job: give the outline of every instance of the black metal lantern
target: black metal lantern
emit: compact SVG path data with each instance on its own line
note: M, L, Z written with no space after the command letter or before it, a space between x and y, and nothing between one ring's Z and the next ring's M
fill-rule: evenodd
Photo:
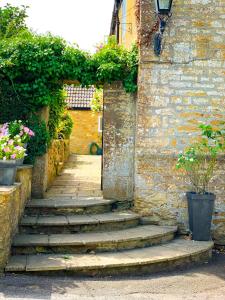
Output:
M160 55L162 51L162 38L168 19L172 16L171 12L172 4L173 0L155 0L156 8L156 14L157 12L159 26L158 31L155 35L154 40L154 51L157 56L161 56Z
M157 14L165 15L169 15L170 14L173 0L155 0L156 10Z

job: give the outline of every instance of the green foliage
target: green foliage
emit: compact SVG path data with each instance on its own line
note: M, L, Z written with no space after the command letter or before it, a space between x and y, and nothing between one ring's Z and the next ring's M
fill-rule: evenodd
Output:
M68 112L65 112L61 118L60 122L59 123L59 127L58 125L57 132L58 138L68 139L70 136L72 132L73 125L73 121L71 117Z
M18 35L20 32L27 29L27 27L25 23L26 17L27 17L26 10L27 7L23 6L21 8L17 7L14 7L9 4L8 4L4 7L0 8L0 39L7 38Z
M202 130L201 134L202 136L201 141L197 142L189 147L182 153L178 157L177 168L185 170L196 193L207 193L209 183L213 176L216 167L218 155L225 150L225 138L224 129L221 130L215 129L210 125L201 124L199 128Z
M27 125L35 132L35 138L29 143L28 153L32 162L34 157L45 153L47 147L52 139L57 137L62 123L66 126L64 134L68 136L69 129L71 125L70 121L66 122L63 115L65 108L65 96L63 93L63 80L77 80L82 86L101 85L115 81L122 80L126 92L135 92L137 89L137 49L135 46L130 52L121 46L117 45L114 38L110 38L108 42L97 53L92 56L76 47L70 46L61 38L50 35L40 35L34 34L28 31L25 24L26 14L26 7L19 8L8 5L0 11L0 44L0 123L16 120L21 120L28 123ZM50 117L48 125L40 121L36 113L44 106L50 106ZM60 132L64 132L61 128Z
M111 83L114 81L122 81L125 89L128 92L136 92L137 88L137 77L138 55L138 50L135 45L130 51L126 49L122 46L117 44L115 37L110 37L107 44L98 50L96 54L94 54L92 59L97 70L96 73L96 81L100 83Z
M99 88L95 90L94 96L91 102L91 110L95 112L101 112L103 109L103 89Z
M40 156L46 153L47 149L50 144L51 138L50 140L50 135L45 122L40 120L40 119L37 114L33 114L27 121L27 125L35 134L30 143L28 143L28 147L27 148L28 152L28 156L25 158L25 162L28 163L33 164L37 156Z

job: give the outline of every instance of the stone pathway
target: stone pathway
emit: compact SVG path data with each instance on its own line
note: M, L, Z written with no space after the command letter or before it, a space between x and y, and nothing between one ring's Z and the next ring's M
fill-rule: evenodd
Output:
M213 242L198 242L181 239L176 237L177 227L170 226L141 225L140 218L136 213L132 212L130 202L121 203L120 201L103 199L100 184L101 165L99 157L91 156L76 156L72 155L62 172L56 179L53 185L46 193L46 199L33 199L27 205L24 216L21 221L18 234L15 236L12 247L12 255L6 268L6 272L19 272L53 274L58 273L72 274L78 276L96 276L151 273L168 270L187 265L207 261L211 254Z

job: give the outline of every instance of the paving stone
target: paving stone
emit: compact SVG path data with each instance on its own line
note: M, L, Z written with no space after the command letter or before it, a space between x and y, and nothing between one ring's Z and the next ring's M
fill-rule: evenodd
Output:
M23 225L33 225L33 226L37 224L37 222L38 216L26 216L22 218L20 224Z
M95 215L70 215L72 216L67 216L68 222L71 225L78 225L97 224L99 223L98 219L93 216Z
M13 245L16 246L36 246L40 245L41 246L48 245L48 235L41 235L35 234L31 235L27 234L17 234L14 239L13 241Z
M64 216L39 216L37 221L37 225L48 226L53 225L57 226L64 225L68 225L69 223L66 217Z
M17 272L24 271L26 270L27 256L25 255L18 255L16 256L11 256L9 261L6 267L6 271L12 271Z
M45 271L52 270L56 271L57 270L61 270L66 269L67 263L67 255L62 255L58 256L54 255L31 255L33 256L28 256L26 268L26 271Z
M62 208L66 207L70 207L89 206L109 204L114 202L116 201L110 200L106 200L102 198L88 197L90 198L82 199L76 199L60 197L61 198L55 199L38 199L32 200L28 202L27 207L45 207L43 208L52 207L62 207Z
M111 221L113 222L114 221L116 222L120 220L128 220L136 218L139 219L139 215L132 212L113 212L115 213L110 213L98 215L94 215L93 218L97 220L99 223L103 223Z

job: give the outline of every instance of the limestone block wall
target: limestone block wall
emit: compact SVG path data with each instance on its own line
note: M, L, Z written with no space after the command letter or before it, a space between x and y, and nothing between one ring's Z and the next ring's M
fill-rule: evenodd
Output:
M2 272L7 262L10 252L11 245L12 239L16 232L20 218L23 214L24 209L26 202L30 199L31 193L31 188L32 166L25 166L18 169L16 181L19 182L12 186L0 186L0 240L0 272Z
M137 120L135 158L135 210L148 217L151 222L162 224L178 224L181 231L185 231L187 227L187 206L185 193L190 187L181 173L175 170L175 166L177 154L185 148L198 134L198 123L204 122L216 125L220 120L225 120L225 30L225 11L224 0L215 1L211 0L173 0L173 15L166 29L163 39L163 51L160 57L155 56L153 50L153 41L149 39L149 45L143 44L140 49L139 86L137 105ZM213 226L213 234L217 243L225 245L225 161L222 157L210 188L217 196ZM155 22L154 7L154 0L141 0L141 23L142 41L146 37L145 33L150 32Z
M98 144L102 148L102 134L99 130L99 117L103 117L101 112L94 112L90 110L69 110L70 115L72 118L74 123L72 133L70 139L70 143L71 153L83 155L90 155L90 144L94 142Z
M103 158L103 194L106 199L128 200L133 199L134 177L134 154L135 132L135 117L136 95L126 93L121 83L118 82L110 85L105 85L104 90L104 122L103 145L103 149L104 153Z
M40 157L37 157L34 166L33 170L32 187L32 196L35 198L44 198L45 192L51 185L54 179L63 167L64 163L68 159L70 152L70 144L69 140L53 140L46 154Z

